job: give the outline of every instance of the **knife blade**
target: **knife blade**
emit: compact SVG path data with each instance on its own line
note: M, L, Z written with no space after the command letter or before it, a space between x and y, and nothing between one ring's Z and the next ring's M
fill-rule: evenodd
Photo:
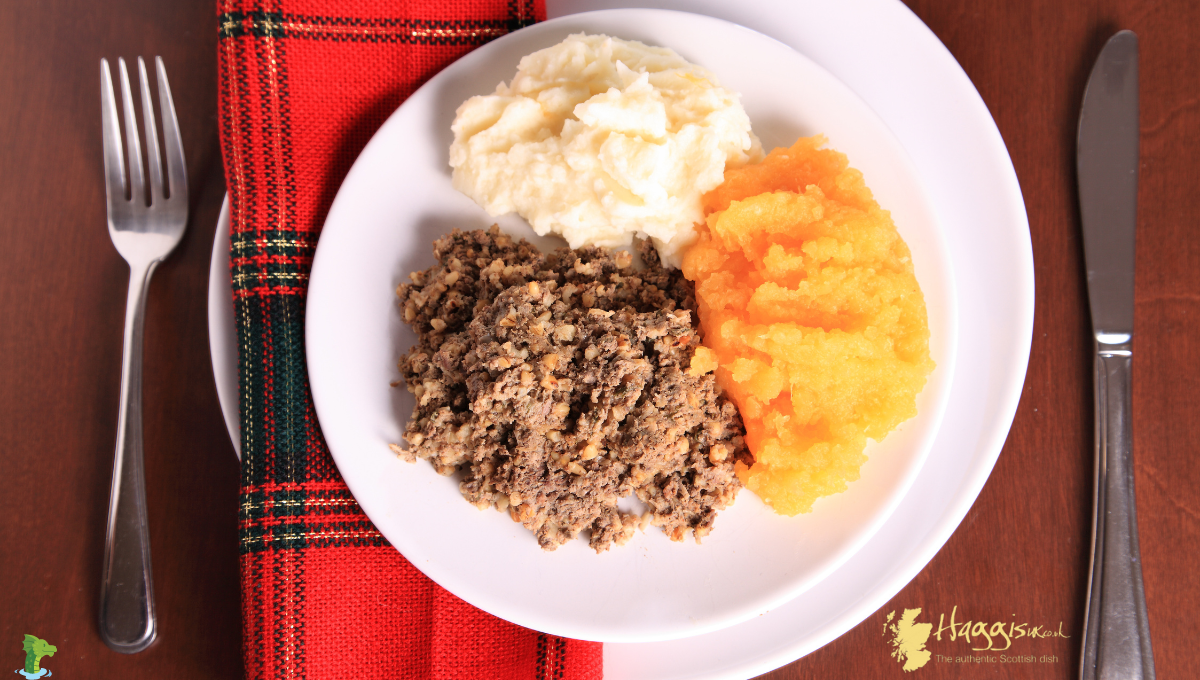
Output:
M1091 318L1095 343L1095 426L1096 456L1092 555L1081 657L1081 680L1153 680L1154 670L1138 543L1132 455L1131 393L1130 388L1134 310L1134 253L1139 143L1138 110L1138 45L1135 33L1121 30L1106 43L1089 77L1081 109L1077 142L1077 174Z

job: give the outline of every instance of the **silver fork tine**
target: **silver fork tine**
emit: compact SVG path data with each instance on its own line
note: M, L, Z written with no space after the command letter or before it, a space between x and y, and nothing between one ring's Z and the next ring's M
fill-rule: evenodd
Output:
M116 189L120 189L122 200L127 189L124 173L124 162L121 145L121 136L110 69L107 60L102 58L101 63L102 130L106 180L105 184L110 206L116 197L112 195Z
M146 143L146 151L149 170L151 191L149 204L153 205L164 199L162 170L154 115L149 87L149 82L143 57L137 58Z
M155 58L158 83L158 88L168 175L169 191L172 201L177 198L186 205L188 195L187 190L186 165L183 157L182 143L171 92L163 62L160 56Z
M125 128L126 133L125 138L128 160L128 169L130 196L132 200L145 204L145 187L140 142L136 127L136 119L133 106L130 86L127 69L123 58L118 58L118 65L119 75L121 83Z

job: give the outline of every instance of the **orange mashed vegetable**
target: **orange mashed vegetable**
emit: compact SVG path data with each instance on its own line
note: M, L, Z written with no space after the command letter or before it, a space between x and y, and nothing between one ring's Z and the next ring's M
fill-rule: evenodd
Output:
M706 225L699 225L700 239L684 254L684 276L694 281L707 351L697 353L692 371L716 370L718 381L740 408L755 461L751 467L737 463L742 482L782 515L810 512L816 498L844 491L858 477L868 437L877 441L916 413L916 399L934 365L928 350L929 334L925 302L915 277L909 249L899 235L888 212L878 206L859 171L849 167L846 155L822 147L826 140L819 135L771 152L761 164L726 171L724 183L704 197Z

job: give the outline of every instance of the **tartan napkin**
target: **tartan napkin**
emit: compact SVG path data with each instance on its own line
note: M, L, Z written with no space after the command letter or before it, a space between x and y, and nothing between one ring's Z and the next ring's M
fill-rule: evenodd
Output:
M428 580L382 537L358 506L334 465L314 414L303 351L305 298L313 253L331 201L359 151L394 109L425 80L469 50L545 17L543 0L411 0L405 2L306 0L218 0L219 130L231 207L231 271L239 347L239 388L243 453L240 521L243 627L246 677L464 678L588 680L602 678L601 645L561 638L521 628L475 609Z

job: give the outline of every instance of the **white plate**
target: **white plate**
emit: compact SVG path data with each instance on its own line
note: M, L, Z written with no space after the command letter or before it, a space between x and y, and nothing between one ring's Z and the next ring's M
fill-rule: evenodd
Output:
M832 572L861 547L889 515L915 477L936 433L953 371L954 299L949 259L931 205L902 146L872 111L845 86L790 47L744 28L711 17L660 10L628 9L578 14L541 23L491 42L444 69L415 93L385 122L356 160L332 204L314 257L306 308L307 363L318 420L340 473L381 534L426 575L460 598L499 617L530 628L572 638L610 642L648 642L702 634L756 617L796 596ZM531 533L498 511L482 512L461 499L457 478L438 476L428 463L405 464L387 448L400 441L414 402L410 393L388 385L400 377L395 363L417 340L402 318L393 291L412 272L433 265L432 241L452 228L483 229L495 220L452 187L447 157L455 109L471 95L493 91L497 82L511 78L521 57L583 30L672 47L684 57L712 70L723 85L737 91L766 149L791 144L799 137L821 132L860 169L882 205L889 209L910 247L929 310L932 356L938 364L918 402L918 415L868 452L871 460L847 492L818 502L811 514L781 518L745 490L732 508L722 512L704 545L672 542L658 529L636 534L627 545L597 555L580 539L549 553L540 549ZM563 242L537 238L525 222L512 215L499 221L507 232L541 242L544 251Z
M946 231L961 306L959 360L945 423L913 488L882 528L863 548L817 587L764 615L716 633L667 642L605 645L606 678L739 678L761 673L803 656L844 633L885 603L922 569L958 525L981 489L1001 448L1016 407L1028 357L1033 307L1032 256L1024 207L1012 167L995 126L969 80L935 37L901 3L884 0L832 3L710 2L658 2L653 4L703 12L739 22L779 38L813 58L857 91L885 120L907 148L931 194ZM218 389L236 445L236 354L227 269L228 217L218 227L210 288L210 330ZM595 8L596 3L550 1L551 15Z

